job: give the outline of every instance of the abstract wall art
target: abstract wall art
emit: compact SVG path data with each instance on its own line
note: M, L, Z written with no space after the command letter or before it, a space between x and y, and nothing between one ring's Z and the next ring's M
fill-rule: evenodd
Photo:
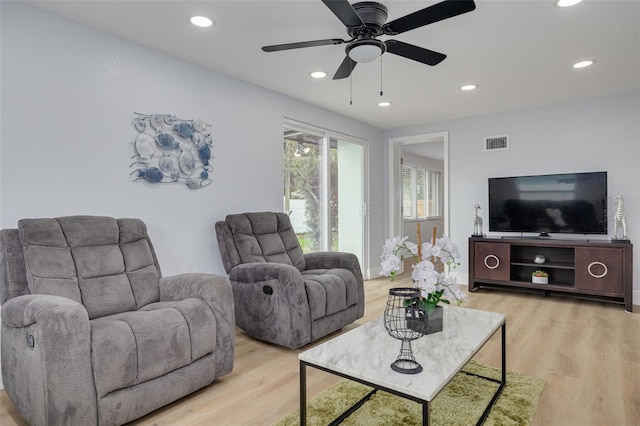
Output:
M133 113L137 116L130 121L139 134L131 143L134 151L131 165L134 181L140 180L152 183L181 183L192 189L198 189L209 185L212 181L210 177L212 170L211 160L213 142L210 129L211 125L197 118L184 120L170 114L149 114Z

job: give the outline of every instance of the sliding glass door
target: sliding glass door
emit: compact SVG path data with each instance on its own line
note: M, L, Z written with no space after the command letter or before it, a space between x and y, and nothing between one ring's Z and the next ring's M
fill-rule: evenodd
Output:
M365 147L362 141L315 128L286 122L284 129L284 211L288 213L304 252L327 251L343 251L355 253L364 269L365 225L366 216L365 183Z

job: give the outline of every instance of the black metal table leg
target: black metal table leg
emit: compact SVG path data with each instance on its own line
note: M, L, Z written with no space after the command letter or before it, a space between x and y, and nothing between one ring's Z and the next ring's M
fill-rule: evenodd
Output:
M502 385L503 387L506 383L506 321L504 322L502 326Z
M482 378L499 384L498 388L476 424L476 426L482 425L488 416L496 401L497 401L506 385L506 321L501 327L501 336L502 340L501 353L501 379L499 380L473 373L462 371L465 374Z
M425 426L429 426L430 422L430 406L428 401L423 401L422 404L422 425Z
M300 426L306 426L306 364L300 360L300 421Z

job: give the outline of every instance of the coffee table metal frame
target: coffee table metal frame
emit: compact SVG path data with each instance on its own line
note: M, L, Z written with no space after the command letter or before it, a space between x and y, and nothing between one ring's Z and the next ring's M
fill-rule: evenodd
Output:
M372 387L374 389L366 395L343 413L332 422L330 426L337 425L341 423L350 415L363 405L369 398L379 390L387 392L406 399L414 401L422 405L422 424L426 426L430 425L430 400L423 399L382 385L353 376L347 373L336 371L328 367L317 365L310 361L306 361L299 359L300 373L300 425L306 426L306 369L308 366L320 370ZM477 423L477 426L483 424L500 395L506 384L506 317L500 326L501 334L501 380L462 371L462 369L467 362L463 363L460 367L458 371L462 373L479 377L500 384L488 405L485 409ZM487 342L497 331L497 329L487 336ZM486 341L472 354L475 355L484 345ZM445 385L451 380L446 381ZM298 356L303 356L304 353Z

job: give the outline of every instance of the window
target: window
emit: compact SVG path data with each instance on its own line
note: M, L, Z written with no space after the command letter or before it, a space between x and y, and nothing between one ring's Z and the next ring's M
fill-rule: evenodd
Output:
M286 120L284 128L284 211L288 213L302 249L304 253L319 251L344 251L356 254L364 268L365 226L365 144L360 140L330 131Z
M406 219L423 219L440 216L440 189L441 171L429 170L409 165L403 165L402 183L403 187L403 217Z

